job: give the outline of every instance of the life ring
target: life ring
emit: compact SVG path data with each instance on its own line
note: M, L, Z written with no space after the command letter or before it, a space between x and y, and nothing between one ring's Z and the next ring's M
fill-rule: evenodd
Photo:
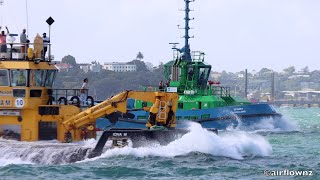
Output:
M94 100L92 96L88 96L86 99L87 102L89 106L92 106L90 107L94 106ZM90 105L89 103L90 101Z
M91 125L87 127L87 130L91 131L94 130L94 126Z
M73 105L74 98L75 100L76 98L76 106L80 107L80 100L78 96L72 96L70 100Z
M58 101L60 105L62 101L64 101L64 105L67 105L67 99L64 97L60 97L58 100Z

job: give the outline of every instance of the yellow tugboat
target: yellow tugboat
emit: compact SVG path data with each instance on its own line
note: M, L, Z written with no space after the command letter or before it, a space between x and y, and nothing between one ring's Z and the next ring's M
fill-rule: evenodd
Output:
M58 69L52 64L50 59L51 55L49 49L49 58L45 59L41 57L41 51L43 47L42 38L38 35L34 43L24 44L13 43L9 44L12 47L7 51L0 54L1 61L0 62L0 129L1 135L8 137L12 137L22 141L32 141L53 139L57 139L62 142L65 141L65 135L68 130L62 122L81 112L81 108L74 105L60 104L67 98L67 94L55 94L60 97L60 103L53 96L54 90L52 87ZM77 129L73 129L73 140L80 140L81 131ZM20 52L21 47L25 47L30 46L26 52ZM95 136L95 133L89 133L89 138ZM94 125L93 121L90 125L91 129Z
M80 89L53 89L52 87L58 70L51 61L51 57L50 44L48 45L49 51L47 59L42 55L43 41L41 37L38 35L33 43L24 44L16 43L6 44L11 47L5 52L0 53L0 135L4 138L12 138L23 141L32 141L57 139L61 142L67 142L78 141L83 139L96 137L95 124L96 119L102 116L107 116L114 124L119 117L129 117L126 107L128 98L131 98L153 103L151 107L144 107L144 110L150 112L150 117L145 129L110 129L105 131L94 152L100 154L106 141L112 139L115 146L119 142L125 142L130 138L136 139L145 136L165 140L170 140L167 136L174 137L173 132L185 133L185 131L175 130L176 122L175 114L177 107L178 96L176 93L160 92L147 92L125 91L96 105L93 106L93 97L87 96L87 105L81 107L79 97L80 93ZM25 52L20 51L25 48Z

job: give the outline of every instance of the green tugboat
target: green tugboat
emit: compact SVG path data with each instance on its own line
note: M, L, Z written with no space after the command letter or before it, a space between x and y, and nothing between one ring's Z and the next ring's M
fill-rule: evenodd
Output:
M170 92L177 92L179 96L177 115L178 128L186 120L193 121L201 123L204 128L212 128L225 129L229 127L236 127L240 125L246 127L253 127L257 124L267 120L271 120L275 127L282 125L278 121L282 115L275 110L271 105L265 103L259 104L254 104L243 98L230 95L230 87L221 86L219 82L208 81L212 66L205 63L204 58L206 53L198 51L191 51L189 41L189 23L190 19L189 14L190 10L189 8L190 0L185 0L185 26L184 45L182 49L176 48L177 43L173 43L174 56L172 60L165 64L165 77L170 86L163 90ZM152 104L138 100L133 100L128 102L128 107L132 109L131 113L135 115L133 119L119 117L119 120L115 126L124 128L133 127L139 128L144 127L147 120L148 114L141 110L137 110ZM101 127L108 125L101 121L98 121Z

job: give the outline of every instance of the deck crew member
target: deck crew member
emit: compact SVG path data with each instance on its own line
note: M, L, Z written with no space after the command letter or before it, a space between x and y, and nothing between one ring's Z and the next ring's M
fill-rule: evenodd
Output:
M162 79L159 84L159 91L163 91L164 85Z
M188 80L191 81L192 81L194 73L192 68L188 73Z
M20 73L17 79L16 85L19 86L26 86L26 78L23 71L20 71Z
M204 72L202 72L200 76L198 84L201 85L203 85L204 77Z
M6 26L7 33L6 35L4 31L1 31L1 29L2 28L0 25L0 30L1 32L0 37L0 52L7 52L6 37L8 34L9 36L9 31L7 27Z
M166 87L169 87L170 85L170 79L166 81Z
M86 99L87 99L88 91L88 78L85 78L83 81L83 83L80 89L80 99L79 97L81 104L81 105L85 105Z
M46 35L46 33L43 33L43 59L45 59L45 56L47 51L48 45L50 42L49 36L48 38Z
M38 34L37 34L34 40L34 58L37 59L41 59L42 54L43 50L43 41L42 37Z
M21 47L21 53L26 53L27 51L27 47L28 49L27 44L29 40L27 39L26 30L27 29L23 29L22 33L20 35L20 43L22 44Z

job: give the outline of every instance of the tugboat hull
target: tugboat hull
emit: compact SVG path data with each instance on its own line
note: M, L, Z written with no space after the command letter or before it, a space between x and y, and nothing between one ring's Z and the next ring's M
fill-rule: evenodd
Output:
M186 122L190 121L193 122L197 122L201 124L203 128L215 128L220 130L224 130L229 127L236 127L240 125L243 127L247 127L249 128L258 124L268 119L273 119L276 121L283 116L279 112L278 114L271 105L267 104L251 104L253 105L235 106L229 106L225 107L208 109L190 110L177 110L177 128L183 128L186 126ZM119 120L114 127L121 128L145 128L145 124L147 120L148 114L143 111L129 111L135 116L133 119L119 118ZM102 128L111 125L105 118L101 118L97 120L97 127Z

